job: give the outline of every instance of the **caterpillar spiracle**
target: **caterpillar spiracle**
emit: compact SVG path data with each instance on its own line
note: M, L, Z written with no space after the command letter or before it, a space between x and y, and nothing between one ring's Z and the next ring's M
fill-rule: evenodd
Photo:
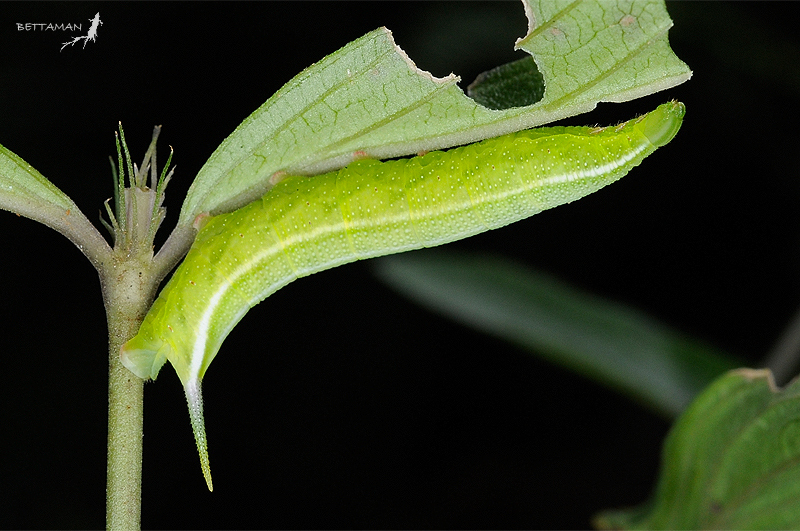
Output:
M212 488L203 415L201 380L226 336L250 308L295 279L356 260L440 245L518 221L544 210L575 200L619 179L659 147L669 142L680 128L685 111L683 103L669 102L649 113L614 127L547 127L518 132L445 151L437 151L413 158L389 161L359 160L339 170L313 177L291 176L283 179L261 199L231 213L210 217L199 232L191 249L146 316L137 335L121 347L121 362L141 379L155 378L163 364L169 359L184 386L190 417L208 489Z

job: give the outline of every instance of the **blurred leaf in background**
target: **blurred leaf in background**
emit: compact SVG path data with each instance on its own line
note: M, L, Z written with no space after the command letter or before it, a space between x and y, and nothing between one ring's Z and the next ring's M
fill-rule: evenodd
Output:
M602 529L800 529L800 380L796 380L782 391L777 390L769 371L742 369L725 374L705 390L675 424L664 445L662 473L654 498L643 506L625 511L610 511L599 514L594 523Z
M409 253L383 258L375 262L375 273L396 290L418 303L464 324L514 343L533 353L623 392L668 416L677 416L700 391L723 372L741 366L742 362L710 346L694 340L651 318L625 306L584 293L549 276L501 257L455 253L445 250Z

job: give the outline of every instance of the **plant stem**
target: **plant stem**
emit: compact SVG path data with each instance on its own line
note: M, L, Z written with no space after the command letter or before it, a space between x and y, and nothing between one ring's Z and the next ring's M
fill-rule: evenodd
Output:
M142 445L143 429L143 381L125 368L120 361L119 354L121 345L136 333L154 297L158 285L151 270L152 253L146 253L138 259L121 253L116 257L116 267L109 267L101 278L109 330L109 407L106 512L107 528L115 530L138 530L141 526Z
M106 515L107 529L120 530L138 530L141 526L141 486L143 419L143 380L135 376L122 365L119 359L119 350L121 343L112 339L109 343L110 356L109 371L109 411L107 471L107 510Z
M140 530L141 524L142 455L143 423L143 380L124 367L120 359L120 349L123 343L134 336L154 299L159 283L190 246L193 229L189 228L181 232L189 234L172 245L167 257L154 262L153 249L153 238L164 217L165 209L161 206L164 196L164 187L173 173L165 168L160 179L156 183L156 143L161 127L154 128L152 141L140 168L134 173L121 125L117 145L119 167L117 175L118 191L115 203L116 216L108 209L115 246L108 255L100 256L93 262L99 271L109 330L109 402L106 513L107 528L113 530ZM127 179L131 187L126 189L122 152L123 148L127 159ZM158 190L144 187L149 169L152 183Z

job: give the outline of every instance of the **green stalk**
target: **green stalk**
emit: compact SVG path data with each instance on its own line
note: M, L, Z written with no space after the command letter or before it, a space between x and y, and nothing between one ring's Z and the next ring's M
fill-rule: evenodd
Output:
M106 514L107 530L137 530L141 528L141 489L143 418L143 381L122 366L118 354L121 342L112 338L109 342L110 357L109 370L109 410L107 472ZM135 333L135 327L129 334Z
M146 251L139 260L128 258L123 263L117 255L117 268L108 268L112 274L101 276L109 329L109 409L107 471L107 528L115 530L138 530L141 526L141 492L143 417L143 381L125 368L120 362L119 353L122 343L135 334L154 297L157 286L152 274L152 253Z
M143 381L122 365L119 354L122 344L135 335L155 297L159 282L167 272L153 260L153 238L164 216L164 210L156 198L163 199L165 183L160 186L159 195L155 190L144 187L145 178L135 176L121 126L117 145L119 157L118 193L115 206L116 216L108 208L114 240L114 247L109 256L98 266L109 331L109 391L106 514L107 528L111 530L139 530L141 526L142 453L143 425ZM160 128L156 128L141 169L143 176L149 166L154 173L156 141ZM122 157L123 151L127 162L129 188L125 188L125 168Z

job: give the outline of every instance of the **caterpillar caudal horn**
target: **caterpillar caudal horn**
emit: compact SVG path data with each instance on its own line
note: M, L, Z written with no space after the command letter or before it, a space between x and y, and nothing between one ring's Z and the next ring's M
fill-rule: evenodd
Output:
M621 178L657 148L668 143L679 130L685 111L683 104L670 101L648 114L611 128L555 127L526 130L446 151L434 151L418 157L394 161L358 160L343 169L314 177L285 176L261 199L229 214L211 217L199 232L188 255L150 309L137 335L121 347L122 364L142 379L155 378L167 359L173 365L185 389L192 425L208 487L212 488L202 407L201 380L228 333L252 306L297 278L360 259L439 245L512 223L547 209L581 198Z

